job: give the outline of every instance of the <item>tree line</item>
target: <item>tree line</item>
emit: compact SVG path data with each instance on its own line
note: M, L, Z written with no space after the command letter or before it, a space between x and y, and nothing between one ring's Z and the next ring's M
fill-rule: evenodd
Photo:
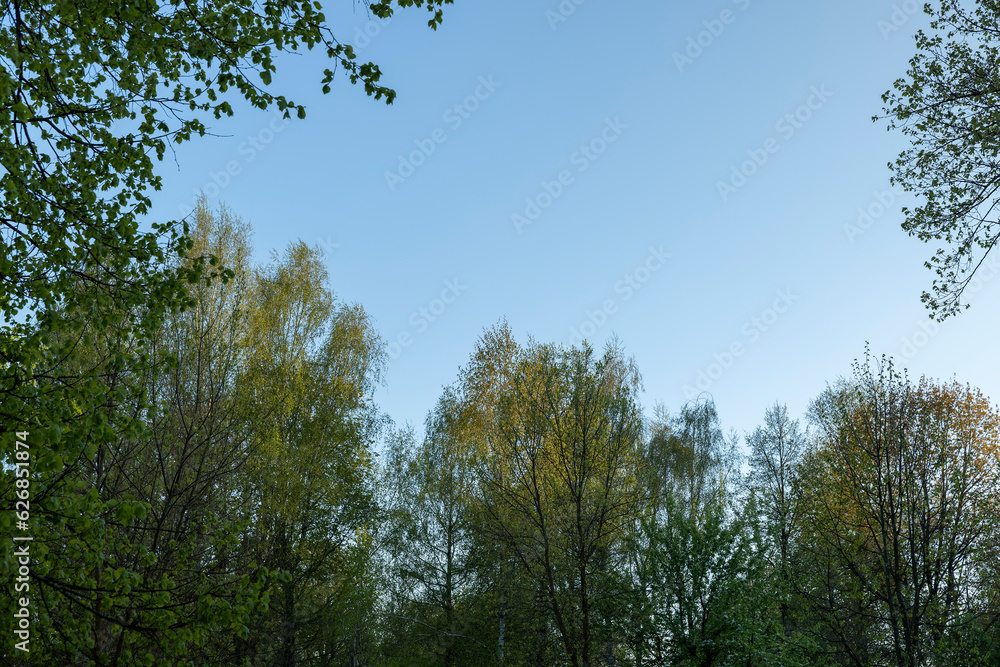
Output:
M803 427L776 403L751 434L725 434L710 397L647 417L640 404L641 375L617 341L603 350L517 341L503 322L484 332L468 362L429 413L423 435L393 425L371 400L386 363L381 340L364 308L335 298L319 251L298 242L260 266L252 262L248 228L232 214L200 207L192 220L145 224L161 180L154 168L172 146L206 134L208 121L236 113L232 100L302 118L305 108L270 88L280 52L319 48L334 64L318 78L326 93L338 70L376 99L394 100L376 63L360 63L311 0L140 3L48 0L4 3L0 16L0 327L0 533L30 538L30 557L24 542L0 541L0 661L8 665L997 665L999 586L997 409L978 390L954 382L912 381L885 360L866 360L813 401ZM904 230L939 247L928 263L938 276L924 302L938 319L959 312L966 288L996 242L997 6L946 0L923 8L933 18L906 73L883 98L885 119L913 142L891 166L894 183L924 200L906 214ZM383 20L397 8L424 7L435 29L449 0L380 0L367 8ZM15 647L15 629L30 633L23 650Z
M339 301L329 286L321 250L296 242L264 264L253 265L248 227L228 211L200 205L192 231L190 257L212 257L227 269L207 273L185 288L191 307L168 314L145 340L100 323L120 321L117 315L82 323L73 354L52 376L97 378L110 389L99 401L73 403L53 429L98 428L78 454L33 488L33 635L30 655L4 650L6 664L326 666L339 665L846 665L995 665L1000 658L1000 412L978 390L953 382L911 381L887 360L866 360L811 402L806 429L776 402L751 434L725 433L710 397L646 416L640 402L642 375L616 340L604 349L517 341L503 321L484 331L467 363L428 413L423 434L393 424L371 401L386 361L384 346L363 307ZM194 262L188 255L168 259L163 270L180 270Z

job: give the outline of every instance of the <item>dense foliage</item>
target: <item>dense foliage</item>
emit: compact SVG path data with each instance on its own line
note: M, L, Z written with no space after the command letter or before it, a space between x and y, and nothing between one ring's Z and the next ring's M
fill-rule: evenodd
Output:
M85 456L62 462L56 488L87 502L87 515L52 492L37 499L45 525L32 544L32 652L3 652L7 664L122 665L136 664L285 666L300 665L808 665L995 665L1000 617L1000 413L979 391L954 383L910 382L885 361L867 361L812 402L809 432L776 403L753 433L726 435L710 399L643 416L639 371L616 342L599 354L591 348L517 342L504 322L486 331L453 385L445 388L419 436L409 427L394 430L370 400L384 364L384 347L361 306L340 303L328 286L321 251L297 242L265 265L252 265L248 228L227 211L200 207L190 239L197 256L215 256L229 268L230 280L192 283L184 290L191 307L167 314L146 338L89 323L60 374L95 374L115 399L91 408L104 427ZM164 269L183 270L195 261L178 254ZM130 365L124 353L160 364Z
M0 542L0 663L21 666L230 665L236 667L470 665L595 665L935 667L1000 665L1000 410L976 389L953 382L911 381L888 361L866 360L813 401L805 429L777 402L751 434L727 434L710 398L645 415L640 371L616 340L603 350L518 341L503 321L485 332L453 383L443 389L419 436L411 425L396 429L372 401L386 363L383 345L366 310L335 297L320 250L299 242L255 265L247 226L228 211L199 206L188 226L172 221L140 229L160 182L153 169L171 145L205 133L205 119L234 113L227 97L302 117L304 108L269 90L277 52L317 47L375 99L394 99L374 63L360 64L328 28L318 3L301 0L105 3L5 1L0 19L0 334L0 532L16 539ZM907 220L908 230L956 246L934 258L941 282L928 304L943 316L955 311L970 274L997 240L994 207L997 6L982 1L972 13L945 1L933 27L947 36L920 36L910 76L885 98L891 116L917 143L895 165L897 180L928 198ZM396 0L397 7L425 7L435 28L446 0ZM369 10L385 18L393 3L379 0ZM318 82L327 90L335 72L326 69Z
M36 631L32 654L0 652L2 659L48 664L148 664L164 660L201 662L194 647L245 633L248 614L268 600L268 574L278 561L238 544L249 515L231 481L243 469L251 470L261 418L273 409L289 428L306 431L300 414L324 403L342 425L310 425L312 438L330 438L329 428L364 451L371 426L366 392L377 373L377 345L362 310L342 311L326 296L308 346L269 361L260 349L246 358L247 326L279 327L281 322L247 321L241 297L218 286L241 270L240 258L229 255L223 270L218 257L231 237L210 248L179 221L148 221L152 194L162 186L155 168L172 146L206 133L206 122L232 114L240 104L304 117L306 109L269 88L280 52L321 48L332 64L316 78L326 92L338 69L376 99L394 100L375 63L358 63L350 46L337 41L317 2L298 0L199 2L4 1L0 7L0 455L4 463L0 493L0 533L30 538L30 591ZM254 373L283 374L287 363L324 376L334 367L344 378L281 406L254 405ZM10 631L15 606L13 579L20 576L10 541L3 542L0 569L2 626ZM379 0L369 10L385 18L397 7L426 7L431 28L441 23L444 0ZM301 248L292 252L295 300L303 283L318 284ZM30 521L15 521L15 503L30 497ZM368 493L335 473L349 496ZM360 467L365 456L347 449L343 458ZM31 467L13 468L28 453ZM288 435L269 433L272 443Z

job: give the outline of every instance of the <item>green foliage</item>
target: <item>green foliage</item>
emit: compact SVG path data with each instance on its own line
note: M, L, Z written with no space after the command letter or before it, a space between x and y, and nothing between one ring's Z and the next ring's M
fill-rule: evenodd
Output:
M940 246L925 264L936 273L931 292L923 292L923 302L939 321L960 311L965 290L1000 236L1000 223L995 214L1000 177L1000 81L997 74L1000 63L1000 4L992 0L977 0L973 8L955 0L941 0L938 6L927 3L924 11L932 17L930 33L919 31L916 36L916 51L905 77L898 79L883 97L885 118L889 119L888 129L899 129L913 144L888 166L893 172L892 182L923 198L923 203L912 209L904 208L904 230L924 241Z
M648 650L654 654L658 650L667 664L682 666L725 664L766 664L753 659L768 653L753 645L754 634L763 635L770 629L765 625L767 618L760 618L766 583L765 570L751 541L752 535L741 522L726 520L725 502L710 501L699 516L693 518L688 510L671 498L665 504L662 524L647 524L648 560L639 577L648 590L649 626L645 634L651 639Z
M462 433L460 401L453 390L447 388L426 421L426 436L419 447L402 444L392 450L393 487L400 491L399 511L395 514L394 537L391 552L391 567L400 574L392 615L396 642L409 644L408 654L412 659L418 647L429 659L452 665L482 648L468 633L471 620L465 613L465 599L475 581L475 569L472 562L471 526L473 507L473 453Z
M136 340L115 330L94 331L58 369L67 377L92 372L114 400L90 409L105 426L81 458L62 463L58 487L38 485L34 499L45 525L32 544L34 626L37 630L29 657L37 664L124 665L154 661L185 666L220 661L251 665L280 664L318 654L332 660L367 650L372 641L365 617L374 611L371 526L373 507L371 443L381 419L370 399L383 362L382 346L362 308L338 303L328 286L318 250L299 244L256 273L250 265L249 229L224 210L215 215L200 205L190 246L196 253L219 257L228 267L225 281L200 281L184 288L192 307L169 314L147 338ZM180 269L192 260L175 258ZM141 365L133 359L159 361Z
M246 442L239 430L242 418L232 410L233 367L240 351L221 339L233 326L234 310L219 307L234 298L235 285L201 282L185 287L185 297L196 305L186 311L166 314L160 327L139 339L127 325L101 329L98 322L86 322L78 331L51 337L59 347L67 336L79 335L72 353L57 366L58 376L88 378L105 392L95 390L92 403L75 402L78 415L102 426L99 431L81 442L83 453L58 461L57 473L34 486L35 523L31 604L37 614L29 658L37 664L126 664L161 660L192 665L199 650L216 633L241 632L260 600L260 588L268 573L239 558L238 539L245 522L228 512L224 482L244 457ZM206 221L207 211L200 209L193 247L211 247L237 262ZM220 226L237 239L241 233L226 220ZM178 269L191 262L177 257Z
M685 406L673 419L661 412L653 426L646 454L646 473L654 508L643 521L643 536L634 544L638 556L635 575L637 598L632 614L636 664L703 665L785 665L796 664L786 653L779 611L781 585L777 572L766 558L771 553L764 528L759 524L757 499L753 493L739 503L739 460L734 441L724 438L713 403L709 401Z
M938 650L938 660L940 665L948 667L992 667L1000 664L1000 640L995 626L989 627L990 623L983 623L980 619L966 618L941 641Z
M250 292L246 326L241 335L248 354L238 382L250 413L263 417L254 423L255 448L245 467L232 479L237 493L254 522L243 537L256 561L283 575L267 588L271 602L268 612L253 620L250 637L239 645L237 653L249 657L251 665L303 664L308 657L323 656L324 662L344 659L370 642L364 626L373 604L372 560L375 507L371 478L374 468L371 446L382 420L370 398L384 366L384 350L362 307L340 303L330 289L320 250L298 243L249 276Z
M205 535L228 523L208 512L182 518L182 539L166 542L170 557L142 539L125 539L121 530L143 532L142 522L173 522L153 509L163 493L150 476L136 481L124 472L137 449L147 454L151 446L173 464L190 460L176 442L155 439L171 430L169 410L158 414L160 369L178 363L160 335L175 313L198 305L198 291L187 287L232 275L199 255L185 227L172 221L143 226L160 181L153 168L170 146L206 133L206 120L234 114L233 99L303 117L305 108L268 89L279 53L320 47L334 63L319 78L325 92L339 68L370 95L391 103L396 93L381 84L378 65L358 63L350 46L337 42L317 2L306 0L138 3L54 1L6 4L0 20L0 375L0 457L6 465L14 460L14 432L29 432L32 451L33 600L40 606L36 629L46 647L22 658L41 664L133 662L184 658L189 647L205 642L212 624L192 628L211 616L227 627L230 611L251 603L257 583L228 591L229 607L217 606L211 593L195 610L170 598L172 590L203 591L201 563L217 546ZM396 7L425 6L432 12L431 28L441 23L444 0L382 0L372 10L384 18ZM13 471L4 465L0 506L13 507ZM114 496L124 487L103 487L110 464L124 486L137 485L132 498ZM12 559L0 563L0 582L13 580ZM12 616L11 599L0 598L4 627ZM132 641L156 649L142 655L132 653ZM172 579L177 569L191 571L191 582ZM0 520L5 535L14 530L7 511ZM199 433L212 441L208 424L198 422ZM148 563L153 569L140 576L134 566ZM128 608L153 617L132 618ZM186 477L180 487L193 499Z

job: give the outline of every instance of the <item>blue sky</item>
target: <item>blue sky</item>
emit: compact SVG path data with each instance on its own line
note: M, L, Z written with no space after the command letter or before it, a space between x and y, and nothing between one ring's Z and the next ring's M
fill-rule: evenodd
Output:
M881 111L881 95L904 71L914 49L912 34L927 22L914 3L850 0L840 3L767 3L757 0L692 3L565 1L482 3L455 0L437 32L427 29L424 10L402 12L385 24L348 4L324 8L338 38L379 64L398 101L388 108L339 76L329 95L319 93L323 59L317 54L282 57L272 88L307 106L308 118L285 123L247 107L210 127L215 134L183 146L162 165L164 188L156 197L155 219L174 217L201 191L253 224L259 259L297 239L326 247L333 287L342 299L363 304L386 341L396 343L378 403L396 422L420 425L444 385L453 381L483 330L505 316L519 339L574 343L578 331L598 347L616 333L643 371L647 409L659 401L674 411L698 389L712 393L725 427L751 431L776 399L801 417L810 400L862 355L867 340L874 355L889 354L914 377L957 378L1000 398L1000 338L996 334L1000 282L987 267L970 310L935 327L918 299L932 277L922 264L934 250L902 232L900 207L914 201L889 189L887 165L907 144L870 118Z

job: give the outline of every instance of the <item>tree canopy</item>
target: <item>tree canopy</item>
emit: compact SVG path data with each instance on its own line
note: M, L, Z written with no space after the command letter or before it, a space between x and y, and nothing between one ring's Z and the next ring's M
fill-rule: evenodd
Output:
M971 7L956 0L941 0L939 4L927 3L923 8L932 18L929 31L918 30L915 38L917 50L906 73L882 97L889 130L897 129L911 140L911 146L890 163L892 182L917 195L922 202L914 208L904 208L903 229L923 241L938 246L925 266L934 271L933 288L921 297L933 316L942 320L968 306L962 299L975 276L1000 238L1000 218L997 210L1000 179L1000 82L996 77L1000 60L1000 5L994 1L978 0Z
M276 89L281 53L320 48L330 62L316 82L327 93L338 71L377 100L395 100L376 63L361 63L328 23L318 2L303 0L4 2L0 21L0 397L0 532L15 539L0 541L0 661L7 665L300 667L445 665L670 666L984 667L1000 663L1000 409L972 386L923 378L913 382L886 360L861 362L812 401L805 429L776 401L745 439L729 433L711 397L645 415L639 366L615 337L603 348L518 340L504 320L483 332L465 365L432 405L423 432L393 424L373 401L386 369L386 350L368 311L337 296L320 249L299 241L255 264L249 227L227 208L211 211L203 200L189 220L148 220L166 153L244 106L303 117L305 108ZM914 141L892 166L896 182L925 198L904 223L918 238L945 243L928 264L938 272L927 306L941 319L957 312L970 281L996 242L1000 3L980 1L973 10L947 0L931 13L933 34L919 33L909 72L884 98L889 123ZM366 7L382 19L398 8L425 8L435 30L451 0L381 0Z

